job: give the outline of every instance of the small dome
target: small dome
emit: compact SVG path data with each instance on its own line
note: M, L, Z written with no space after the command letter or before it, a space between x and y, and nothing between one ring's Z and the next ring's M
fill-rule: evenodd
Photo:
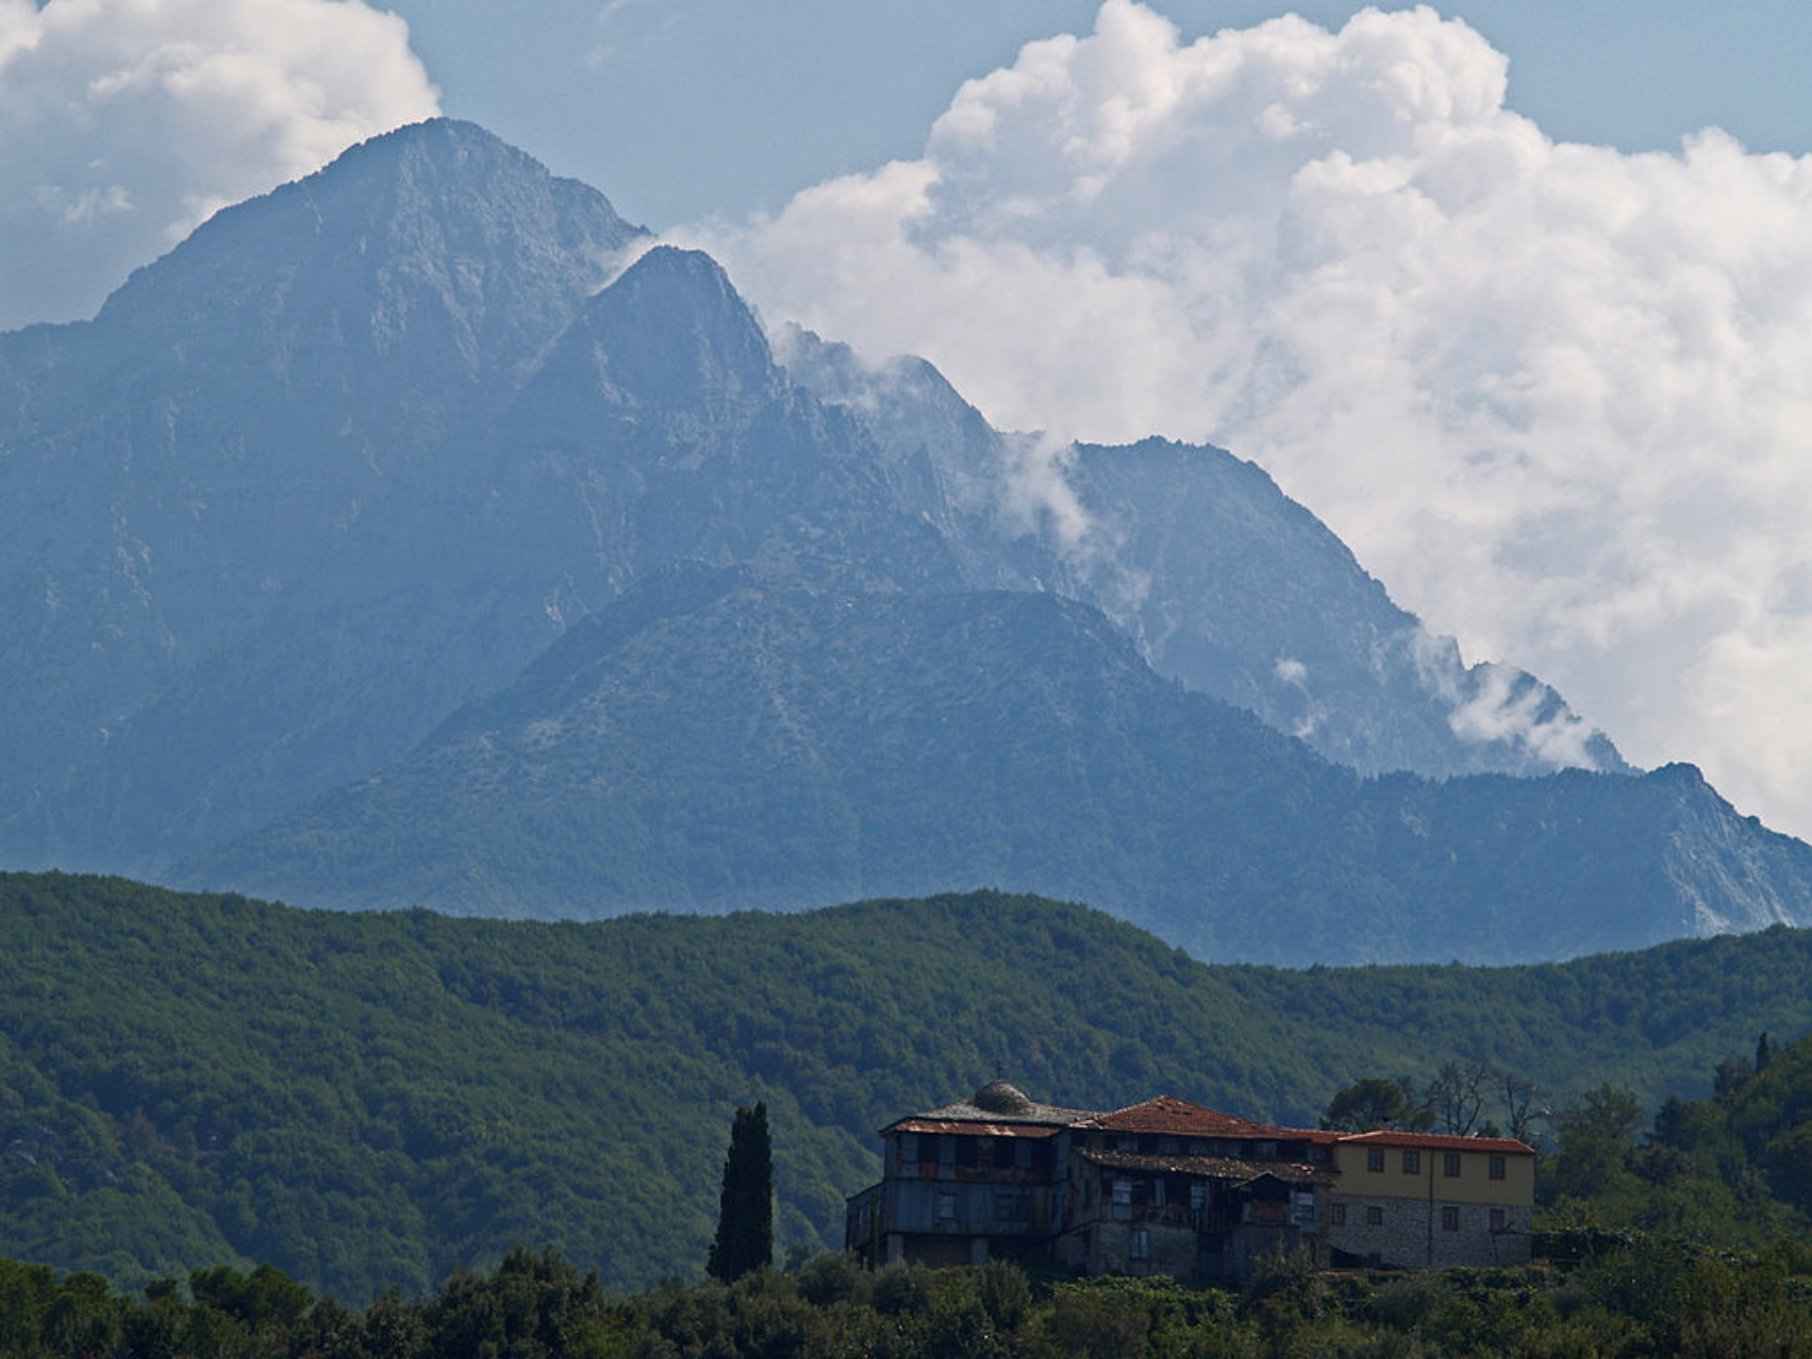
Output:
M995 1080L974 1093L971 1102L974 1106L990 1113L1007 1114L1028 1114L1034 1109L1033 1101L1021 1090L1005 1080Z

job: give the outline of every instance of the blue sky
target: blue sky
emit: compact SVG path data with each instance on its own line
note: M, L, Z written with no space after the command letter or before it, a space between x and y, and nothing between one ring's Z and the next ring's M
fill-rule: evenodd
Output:
M1007 64L1026 40L1089 29L1097 6L1090 0L548 0L529 8L462 0L404 0L391 6L410 22L415 47L440 86L447 112L477 120L555 167L601 187L626 211L656 226L779 205L791 192L832 175L919 153L927 128L965 78ZM1812 150L1812 101L1804 93L1812 58L1812 7L1799 0L1750 0L1725 6L1669 0L1477 0L1440 11L1464 19L1511 59L1510 104L1559 139L1610 143L1626 150L1675 149L1683 136L1715 123L1753 149ZM1324 0L1287 7L1244 0L1167 0L1158 6L1190 36L1252 24L1287 10L1334 28L1362 6Z

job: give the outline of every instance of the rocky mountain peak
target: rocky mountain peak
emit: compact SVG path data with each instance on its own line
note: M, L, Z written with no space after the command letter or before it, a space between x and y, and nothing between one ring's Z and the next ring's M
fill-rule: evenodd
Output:
M473 379L487 373L522 374L604 279L616 256L645 230L622 219L601 192L552 174L539 162L473 124L436 118L355 145L322 170L217 213L167 256L137 271L105 304L97 319L111 341L129 336L142 347L148 332L193 360L249 363L281 373L307 362L341 359L360 372L432 369Z
M549 366L550 373L579 361L590 368L593 385L617 405L662 409L695 405L725 407L772 398L786 385L759 322L714 259L700 251L661 246L648 251L594 298Z

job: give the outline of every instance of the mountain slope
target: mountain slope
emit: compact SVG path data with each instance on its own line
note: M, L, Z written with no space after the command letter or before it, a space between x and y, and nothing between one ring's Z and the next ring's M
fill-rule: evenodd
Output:
M197 740L208 747L204 768L277 760L284 744L313 744L323 765L283 759L288 780L328 787L417 738L404 704L373 701L393 667L454 671L431 637L416 636L412 654L344 646L315 674L333 673L340 691L311 711L217 703L258 692L235 668L248 657L261 664L316 622L345 637L410 629L441 544L397 541L406 510L431 499L443 471L430 456L449 434L498 407L603 278L606 258L640 236L595 190L561 179L474 126L436 120L355 147L325 171L219 213L168 256L133 275L91 323L0 335L0 369L24 368L16 399L0 407L0 597L11 623L0 643L0 679L12 697L0 719L0 848L11 861L154 862L156 837L211 822L208 793L173 804L155 748ZM172 734L165 719L184 706L221 710L247 730L274 728L274 751L213 742L205 726ZM453 684L451 704L503 678L481 673ZM210 801L231 816L244 791L227 782ZM139 738L131 720L162 697L168 706ZM396 561L429 559L400 581Z
M411 904L479 914L589 916L646 908L782 907L995 884L1091 901L1203 956L1298 963L1403 960L1517 961L1644 945L1689 933L1812 920L1812 848L1746 823L1684 766L1635 780L1576 771L1535 779L1482 776L1439 784L1404 775L1366 782L1240 711L1159 678L1099 611L1046 593L856 594L807 590L739 568L670 570L569 633L504 692L460 711L406 759L183 871L183 881L346 907Z
M471 125L435 121L358 146L322 173L220 214L168 257L134 276L89 325L0 337L0 352L44 381L0 449L0 596L16 625L0 643L0 680L19 699L0 714L0 859L162 871L176 856L246 831L401 754L462 703L507 683L568 621L607 601L641 570L679 553L764 563L884 588L953 586L956 570L936 530L898 507L865 438L840 411L826 410L785 381L753 316L706 257L657 249L598 294L608 262L639 237L595 191L561 179Z
M1556 1108L1606 1079L1631 1082L1646 1101L1704 1093L1714 1065L1767 1029L1782 1041L1812 1027L1812 934L1781 930L1541 967L1489 970L1448 967L1294 971L1203 967L1133 928L1081 907L995 894L861 905L808 914L689 920L644 917L583 926L304 912L92 878L0 874L0 1254L104 1271L124 1282L237 1258L264 1261L353 1302L393 1285L419 1291L461 1266L495 1260L509 1244L555 1245L617 1287L700 1272L714 1216L723 1147L735 1103L767 1099L774 1123L781 1241L837 1242L844 1196L875 1178L874 1128L1005 1074L1042 1096L1107 1108L1162 1091L1254 1116L1308 1121L1337 1087L1370 1073L1429 1075L1448 1057L1485 1059L1529 1076Z
M162 261L134 275L92 322L0 336L0 638L0 863L194 872L311 898L390 901L420 893L465 909L580 910L657 902L783 904L986 881L1090 895L1211 953L1253 956L1528 956L1804 917L1803 855L1735 818L1709 791L1659 783L1608 794L1586 779L1509 792L1368 791L1288 745L1232 736L1225 713L1181 704L1139 664L1248 707L1357 768L1539 769L1560 746L1499 738L1512 726L1580 734L1554 694L1514 671L1467 672L1433 649L1330 533L1247 463L1158 441L1117 451L997 434L927 363L864 369L847 350L789 331L779 365L759 321L705 256L648 244L606 201L468 124L435 121L372 140L311 177L220 214ZM439 726L508 687L551 642L680 559L743 568L776 600L812 591L849 617L779 603L739 641L721 610L613 680L640 721L635 750L559 749L566 714L536 719L545 743L502 771L483 748L423 745ZM1103 608L1035 613L999 601L915 607L891 596L951 599L964 587L1052 593ZM734 674L717 707L743 714L739 730L691 699L676 663ZM658 699L674 693L696 745L687 764L662 751ZM809 638L865 650L816 691ZM431 824L459 788L467 837L430 854ZM959 742L934 723L957 682L976 703ZM1506 914L1528 900L1579 902L1533 934ZM1292 941L1259 938L1273 909L1314 930ZM609 798L583 770L633 760ZM1000 675L1030 676L1029 727ZM1040 783L1067 789L1060 816L1035 803ZM1581 744L1582 760L1618 768L1613 750ZM445 780L405 772L442 762Z
M1216 448L1151 438L1129 446L1069 445L998 433L929 364L913 357L867 366L849 348L794 329L783 346L790 374L822 399L850 410L898 465L911 468L918 501L958 543L971 585L1053 589L1096 604L1137 637L1153 667L1193 688L1254 711L1275 728L1298 736L1329 758L1369 774L1405 770L1436 776L1486 772L1538 775L1563 766L1632 773L1610 741L1572 713L1558 693L1525 672L1500 664L1465 665L1453 640L1429 635L1309 510L1285 496L1260 468Z

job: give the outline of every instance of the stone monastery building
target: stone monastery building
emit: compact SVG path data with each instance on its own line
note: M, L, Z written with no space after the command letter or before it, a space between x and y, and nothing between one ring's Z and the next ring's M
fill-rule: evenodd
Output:
M990 1258L1043 1259L1080 1273L1163 1274L1194 1282L1243 1279L1264 1254L1306 1248L1319 1266L1379 1265L1411 1268L1522 1263L1530 1258L1535 1152L1520 1140L1398 1131L1351 1133L1269 1126L1163 1095L1108 1113L1040 1104L1002 1080L963 1101L899 1119L882 1130L883 1179L846 1202L846 1246L872 1267L905 1259L936 1265L982 1262Z

